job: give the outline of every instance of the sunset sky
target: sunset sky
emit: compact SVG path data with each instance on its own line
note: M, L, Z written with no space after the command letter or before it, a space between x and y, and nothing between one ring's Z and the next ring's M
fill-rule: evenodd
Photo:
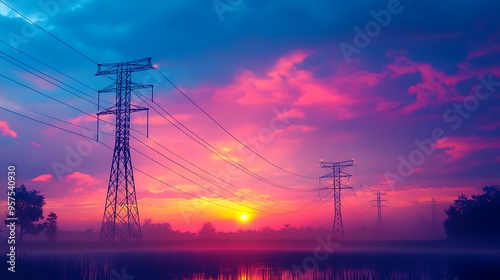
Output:
M438 223L445 218L443 210L461 193L479 195L483 186L500 184L500 25L498 19L499 3L494 1L350 1L238 1L65 1L11 1L6 2L57 37L98 63L118 62L150 57L158 69L225 128L268 161L292 173L279 169L245 149L192 104L155 70L133 74L134 81L155 84L154 103L145 104L133 95L134 104L149 107L149 140L146 136L146 112L133 113L131 151L133 165L156 179L134 171L141 220L150 218L155 222L170 222L175 230L197 231L208 220L219 230L258 229L268 225L278 230L286 224L294 226L331 227L333 216L332 202L327 191L318 192L318 177L329 172L319 167L320 161L340 161L354 159L356 166L344 169L353 177L344 183L353 187L354 191L343 191L343 214L346 238L371 234L376 226L376 210L371 207L372 189L387 190L388 207L383 209L385 225L390 236L396 238L421 238L419 227L430 228L432 196L436 198ZM5 178L8 164L16 165L18 183L41 191L45 196L44 213L55 212L59 217L59 227L64 230L100 229L113 151L94 141L0 110L1 178ZM99 111L94 103L98 91L113 81L102 76L95 76L97 65L37 28L0 3L0 39L65 74L61 74L0 42L0 74L92 115ZM95 138L96 119L0 76L0 106L35 119ZM170 113L185 126L222 153L221 158L202 147L167 121L171 120L159 106ZM64 82L64 90L10 63L6 59L25 67L30 66ZM266 180L258 180L231 168L224 159L237 162ZM207 178L207 171L220 178L219 188L175 164L168 158ZM102 135L100 142L113 147L114 135ZM102 106L108 107L115 94L102 94ZM0 210L6 209L6 194L0 190ZM101 121L101 130L113 134L113 128ZM199 198L194 198L173 188L169 184Z

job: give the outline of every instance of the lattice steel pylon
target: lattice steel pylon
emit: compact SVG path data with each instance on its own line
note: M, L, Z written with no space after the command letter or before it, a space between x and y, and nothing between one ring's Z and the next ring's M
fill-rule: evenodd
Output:
M105 75L116 75L115 82L102 90L98 92L100 99L100 93L112 92L116 92L116 102L113 106L98 113L97 114L98 118L97 125L99 126L99 115L113 114L116 115L116 120L115 143L108 187L100 236L100 241L142 241L139 213L137 202L131 157L129 140L130 134L130 115L132 113L150 109L131 104L131 94L134 89L152 88L152 85L145 85L132 82L132 72L144 71L154 69L151 63L151 57L132 61L119 63L101 64L98 65L96 76Z
M344 240L344 232L341 209L341 189L352 189L352 187L346 187L342 186L341 181L342 178L348 178L352 176L342 171L346 167L353 166L353 160L346 160L348 161L334 162L326 162L320 161L320 168L328 168L332 170L331 172L320 177L319 178L320 187L321 185L321 179L326 178L331 178L333 182L332 183L332 187L325 187L320 189L332 189L334 194L334 211L333 234L332 240Z
M432 217L431 232L432 238L435 238L436 236L437 231L436 228L436 210L435 206L437 202L435 198L436 197L432 197L430 201L426 201L426 202L430 202L432 206L432 213L431 211Z
M378 191L374 191L375 196L376 194L376 199L370 201L372 207L377 207L378 218L377 221L377 234L379 238L383 237L383 232L382 213L382 207L387 207L388 205L387 206L388 201L386 199L382 199L382 195L387 195L387 193L385 192Z

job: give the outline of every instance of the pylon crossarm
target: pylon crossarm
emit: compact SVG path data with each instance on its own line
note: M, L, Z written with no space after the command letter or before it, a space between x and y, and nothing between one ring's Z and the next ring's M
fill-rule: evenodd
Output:
M154 69L151 62L151 58L145 58L136 60L133 61L116 63L98 64L98 68L96 76L103 75L108 75L117 74L120 68L124 67L128 68L132 72L136 72Z

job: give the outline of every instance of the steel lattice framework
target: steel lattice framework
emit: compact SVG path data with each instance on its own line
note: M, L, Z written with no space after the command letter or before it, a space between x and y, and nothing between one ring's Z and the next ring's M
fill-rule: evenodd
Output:
M348 161L334 162L326 162L320 161L320 168L327 168L332 170L331 172L320 177L319 178L321 186L321 179L328 178L332 179L332 187L326 187L321 189L332 189L334 194L333 196L334 202L334 211L333 234L333 240L344 240L344 232L341 209L341 189L353 189L350 187L342 186L341 182L343 178L348 178L352 176L342 171L346 167L353 166L353 160L346 160Z
M382 213L382 207L387 207L388 205L387 206L388 201L386 199L382 199L382 195L387 195L387 193L385 192L377 191L373 193L376 195L376 199L370 201L372 207L377 207L378 214L377 225L377 233L380 239L381 238L383 237L383 232Z
M426 202L430 202L432 206L432 217L431 232L432 238L436 238L436 207L435 207L437 202L435 198L436 197L432 197L430 201L426 201Z
M106 75L115 75L115 82L109 86L98 92L100 98L100 93L112 92L116 92L116 102L113 106L98 113L97 116L111 114L116 115L116 120L115 143L108 187L100 236L100 241L142 241L140 225L139 211L137 202L129 142L130 132L130 115L132 113L150 109L131 104L131 94L133 89L152 88L152 86L139 84L132 82L132 73L145 70L154 69L151 63L151 57L132 61L119 63L101 64L98 65L96 76Z

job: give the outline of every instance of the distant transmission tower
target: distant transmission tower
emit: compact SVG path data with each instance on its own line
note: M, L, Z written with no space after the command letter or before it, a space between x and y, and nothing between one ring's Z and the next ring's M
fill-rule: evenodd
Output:
M432 216L431 233L433 238L436 237L436 211L435 206L437 202L435 198L436 197L432 197L430 201L425 201L431 203L432 211Z
M319 178L321 186L321 179L326 178L331 178L333 182L331 187L326 187L321 189L332 189L334 193L334 211L333 234L333 240L344 240L344 233L342 217L341 210L341 189L352 189L352 187L343 187L341 184L341 178L348 178L352 175L346 173L341 170L346 167L353 166L353 160L346 160L348 161L334 162L326 162L320 161L320 168L327 168L332 170L331 172L320 177Z
M132 82L132 72L142 71L152 69L151 58L147 58L127 62L104 64L99 64L96 76L105 75L115 75L115 82L109 86L98 92L100 97L100 93L112 92L116 92L116 102L113 106L98 113L98 128L99 126L99 116L102 115L112 114L116 115L116 121L115 144L107 193L100 237L100 241L142 241L140 223L130 151L129 136L130 138L130 115L132 113L150 109L131 104L131 93L133 89L153 88L149 85L144 85Z
M377 233L378 237L382 237L383 235L382 211L382 207L387 207L387 205L388 201L386 199L382 199L382 195L387 195L387 193L379 191L373 192L376 196L376 199L370 201L372 207L377 207L378 212L377 229Z

